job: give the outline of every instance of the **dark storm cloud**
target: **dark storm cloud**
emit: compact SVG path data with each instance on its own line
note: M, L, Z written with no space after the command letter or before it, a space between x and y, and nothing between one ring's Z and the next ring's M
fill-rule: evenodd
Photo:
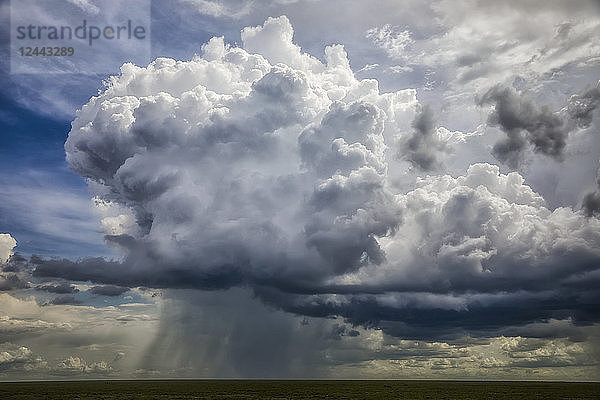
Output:
M494 104L494 110L490 115L488 121L491 125L500 127L507 137L494 145L493 153L496 158L514 168L518 166L522 160L523 154L529 145L533 145L533 151L561 160L569 131L564 120L556 113L544 106L540 108L532 101L518 94L514 89L497 85L485 93L478 101L479 105Z
M89 289L92 294L104 296L118 296L128 291L130 289L126 287L117 286L113 285L104 285L102 286L95 286Z
M62 296L58 296L45 303L45 305L73 305L82 304L82 301L76 299L74 296L70 295L66 295Z
M171 266L164 264L159 266L147 264L148 269L141 269L137 261L127 260L123 263L99 258L89 258L78 261L74 261L66 259L46 259L36 258L33 263L34 268L33 275L39 277L56 277L76 281L85 281L129 287L145 286L156 288L194 288L208 290L228 288L241 283L242 279L240 268L230 265L224 265L203 271L194 271L193 265L183 265Z
M2 267L3 272L18 272L22 271L26 268L27 264L27 259L21 255L17 252L13 253L7 261Z
M349 328L345 325L336 323L332 326L330 330L325 337L333 340L337 340L337 341L341 340L343 336L355 337L360 335L360 332L354 329Z
M21 289L28 288L29 286L28 282L22 279L22 278L15 274L9 273L11 274L0 274L0 291L9 291L17 289Z
M591 216L600 216L600 190L595 190L597 191L590 192L585 195L582 202L582 208L586 214L586 215Z
M22 256L18 253L14 253L9 255L8 259L4 264L0 258L0 291L12 291L12 290L29 288L28 278L30 277L31 268L27 259Z
M445 149L445 144L438 139L436 129L436 123L433 111L430 106L424 106L417 114L412 124L414 130L409 136L402 140L398 154L399 158L410 162L413 166L418 168L423 171L430 171L439 169L440 163L437 158L437 154Z
M393 336L418 339L455 339L467 333L474 336L495 336L498 331L510 326L516 326L552 319L570 319L576 324L588 324L600 321L600 299L596 289L600 283L600 275L596 273L597 258L592 256L577 261L572 255L570 259L556 260L546 265L550 267L543 279L539 279L535 271L520 272L528 269L527 265L517 265L503 278L489 280L465 276L455 281L434 283L435 281L424 284L413 283L370 286L342 286L312 285L276 280L258 283L246 279L245 284L250 286L257 298L268 304L293 314L314 317L327 317L342 316L348 323L369 328L378 327ZM155 287L166 287L206 289L204 277L191 277L186 281L162 281L172 275L177 275L179 271L165 271L154 281ZM117 279L122 285L123 277L115 274L116 269L111 269L97 275L91 280L104 283L114 283ZM82 278L77 269L87 270L90 264L83 262L79 265L72 263L67 273ZM130 276L129 281L135 285L152 283L140 276ZM329 338L356 334L345 329L330 334ZM558 267L567 263L575 269L567 271ZM102 264L95 260L96 268L100 270L111 262ZM542 335L552 336L554 331L548 331ZM52 265L57 266L59 262L54 261ZM175 284L168 287L165 283ZM121 270L128 267L121 265Z
M571 289L536 292L520 291L471 295L441 296L433 307L427 304L427 299L432 300L432 293L395 293L391 292L381 295L346 295L312 296L295 295L268 288L256 289L259 299L295 314L316 317L342 316L347 322L367 328L378 327L391 336L415 339L457 339L467 334L475 336L492 337L507 327L521 326L529 323L547 321L551 319L563 320L570 319L576 324L587 325L600 321L600 313L598 309L600 298L595 288L600 284L600 279L596 278L587 289L574 294ZM554 330L536 331L539 336L550 337L556 334Z

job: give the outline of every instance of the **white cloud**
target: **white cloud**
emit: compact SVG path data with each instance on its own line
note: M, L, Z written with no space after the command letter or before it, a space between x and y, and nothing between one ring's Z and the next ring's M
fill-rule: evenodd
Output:
M402 30L398 27L393 26L389 24L386 24L381 27L370 28L366 33L366 37L372 40L375 45L385 50L389 57L400 60L406 59L406 49L414 43L414 41L411 37L410 31L406 30Z
M0 236L0 264L5 262L9 259L12 254L12 250L17 244L16 240L8 233L2 233Z
M82 10L91 15L97 15L100 11L100 9L94 4L88 0L66 0L69 2L75 5L81 9Z
M71 325L68 323L60 323L48 322L43 320L21 319L4 316L0 316L0 335L22 335L23 333L34 332L42 332L48 330L67 330L71 329Z
M351 269L357 266L363 254L380 263L376 237L387 233L398 221L398 214L385 182L386 168L384 135L390 135L416 102L411 90L380 95L375 81L354 79L343 46L330 46L325 51L326 65L304 53L292 41L293 31L286 17L268 19L263 26L245 29L242 33L244 46L265 56L226 46L221 38L214 38L203 48L204 57L187 62L159 59L146 68L124 65L121 77L114 77L104 93L92 99L79 113L66 144L68 162L80 173L95 180L102 199L131 208L141 233L140 243L154 242L160 257L167 256L170 264L182 255L180 245L203 252L206 263L199 270L217 268L224 263L238 265L237 257L250 257L249 273L260 264L271 265L279 257L306 258L322 265L311 273L321 274L338 268ZM283 183L288 185L286 201L281 199ZM340 256L339 251L346 253L334 266L328 261ZM174 159L164 152L169 148L179 154ZM280 243L277 250L266 243ZM199 238L208 234L205 242Z
M538 88L541 81L553 78L560 71L571 66L593 68L598 63L600 23L596 17L598 10L597 5L590 1L581 1L575 6L566 7L564 2L554 1L536 1L524 3L515 1L499 2L483 0L470 0L456 1L441 0L431 2L430 6L437 15L431 23L435 28L433 33L419 36L416 40L409 30L388 24L374 27L367 31L367 37L393 59L403 59L410 65L435 69L436 73L436 85L445 85L450 81L454 90L461 91L484 90L498 83L512 84L517 77L530 88Z
M9 342L0 343L0 373L29 373L47 370L47 362L41 357L36 355L27 347L23 346L19 346Z
M370 71L375 69L379 67L379 64L375 63L376 64L367 64L363 67L357 71L356 72L358 73Z
M436 283L475 289L484 281L495 281L494 288L499 289L500 280L509 279L512 285L534 284L539 277L537 266L545 266L545 274L572 274L578 268L587 268L587 261L582 260L580 265L573 257L570 263L564 264L563 255L572 252L585 258L584 254L598 256L600 223L568 208L558 208L552 212L545 207L545 201L527 185L518 173L500 174L497 166L477 163L469 168L466 175L455 178L447 176L431 176L418 180L416 189L398 198L404 209L404 222L395 237L385 239L383 247L390 261L389 269L372 269L385 280L391 279L387 274L398 274L398 282L411 278L413 282L429 275L427 286ZM424 271L430 269L430 275Z
M254 5L254 1L242 0L179 0L180 3L191 5L198 13L208 16L218 18L227 18L238 19L250 13Z
M71 375L94 374L106 375L112 372L112 367L105 361L92 362L88 364L84 359L76 356L71 356L57 363L55 367L50 372L52 375Z
M243 43L243 47L247 52L260 54L266 58L271 64L283 63L301 70L311 70L315 72L320 72L324 69L322 64L315 58L305 53L302 53L300 47L293 42L293 29L291 24L287 17L283 16L276 18L269 17L262 26L250 27L244 28L241 32L241 38Z

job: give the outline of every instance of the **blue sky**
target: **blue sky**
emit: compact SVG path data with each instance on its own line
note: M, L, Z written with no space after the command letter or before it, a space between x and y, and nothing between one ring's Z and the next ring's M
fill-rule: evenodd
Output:
M10 74L9 57L3 60L0 90L0 117L3 143L0 149L2 173L0 183L5 188L11 187L11 191L3 194L4 198L0 207L0 216L4 230L11 232L19 239L19 252L26 255L36 254L74 258L90 256L116 256L104 243L97 215L85 209L90 200L85 180L70 171L65 161L64 146L75 111L102 87L102 82L111 74ZM181 18L154 3L152 10L152 58L166 56L182 59L190 59L213 34L192 25L182 23ZM37 201L61 201L61 195L67 203L77 206L77 212L60 212L50 207L45 210L31 209L40 205ZM54 227L42 226L31 219L31 212L44 215ZM3 30L9 26L10 13L3 13ZM56 235L57 231L72 231L79 230L75 236ZM112 67L115 72L126 59L113 60ZM1 52L6 55L9 51L9 43L4 41ZM7 7L9 2L3 0L3 6ZM173 25L183 29L172 30ZM30 208L26 203L34 203Z
M25 107L13 100L16 89L3 88L4 93L11 93L2 97L3 120L2 125L3 136L6 140L2 147L2 176L1 183L4 188L2 206L2 224L21 239L23 254L44 254L61 255L65 253L75 256L83 256L90 252L96 254L105 252L100 234L83 242L76 240L70 242L47 233L44 228L37 226L30 218L32 210L28 205L60 188L60 192L71 199L80 199L82 204L88 196L86 182L68 170L64 158L63 144L70 125L68 120ZM67 225L74 220L93 219L92 213L85 215L48 215L57 223ZM95 230L83 234L88 236L99 231ZM51 200L60 202L60 196ZM50 213L54 210L47 209Z

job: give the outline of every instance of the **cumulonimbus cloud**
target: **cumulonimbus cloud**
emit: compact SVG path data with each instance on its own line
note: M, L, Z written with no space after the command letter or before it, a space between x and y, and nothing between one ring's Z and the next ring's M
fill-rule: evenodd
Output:
M569 290L592 296L600 258L600 223L568 208L547 210L543 198L530 189L518 173L502 175L496 165L473 164L463 177L433 176L418 179L414 188L396 194L389 181L387 161L396 157L396 139L418 106L413 89L380 94L376 80L356 80L342 45L325 48L325 63L303 52L292 42L293 30L286 17L269 18L264 25L243 30L243 48L227 46L221 38L213 38L203 48L203 55L186 62L161 58L142 68L127 63L98 96L92 98L78 113L65 146L70 167L88 180L106 214L107 240L125 253L123 262L90 259L79 262L35 259L36 274L127 286L184 287L215 289L246 284L264 301L295 313L318 316L341 315L356 324L385 326L391 333L407 335L410 330L444 320L448 327L482 330L497 326L522 324L545 318L578 318L582 321L598 320L598 314ZM562 147L560 138L539 148L558 153ZM551 131L556 127L549 115Z

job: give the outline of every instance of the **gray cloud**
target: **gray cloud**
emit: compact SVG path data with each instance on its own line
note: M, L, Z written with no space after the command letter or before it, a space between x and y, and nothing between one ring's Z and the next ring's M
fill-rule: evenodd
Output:
M570 97L567 106L567 110L570 118L576 122L579 127L586 128L591 125L593 117L593 112L597 109L600 104L600 81L597 86L588 90L581 94L577 94Z
M331 328L329 332L326 337L335 340L340 340L344 336L355 337L360 335L360 332L354 329L350 329L345 325L335 323Z
M22 373L40 370L44 370L48 367L46 361L42 358L34 354L28 347L16 345L8 342L0 343L0 373L11 372Z
M232 265L225 265L202 271L194 271L194 264L164 264L160 265L144 264L148 260L144 254L138 253L133 253L123 263L102 258L89 258L78 261L73 261L66 259L45 259L37 257L33 258L34 276L39 277L56 277L78 281L88 281L132 287L143 286L158 288L194 288L207 290L227 288L243 283L243 273L239 268ZM147 269L141 269L143 265Z
M8 241L9 246L4 248L5 254L5 263L3 261L0 254L0 291L7 291L23 289L30 287L28 280L30 276L31 269L27 260L18 253L13 254L11 250L16 244L16 243L9 234L4 235L5 242ZM0 242L2 242L3 235L0 235ZM2 250L2 243L0 243L0 253Z
M82 304L82 301L76 299L74 296L70 295L64 295L62 296L58 296L52 299L45 304L46 305L71 305Z
M596 61L595 57L598 52L599 24L597 17L599 8L596 0L582 0L565 8L564 2L534 0L526 2L508 1L500 3L493 1L458 1L442 0L434 2L426 2L435 14L435 29L430 32L416 24L401 23L397 26L381 25L368 31L368 35L376 46L386 51L391 58L402 61L417 70L426 67L434 71L429 86L450 89L455 96L487 89L500 82L505 83L512 82L515 77L520 77L529 88L561 79L561 74L569 75L571 72L595 77ZM532 21L532 16L542 14L545 18Z
M37 290L47 291L47 292L59 294L70 294L79 292L79 289L66 282L64 282L57 284L51 284L35 286Z
M27 268L27 259L17 252L14 252L9 258L7 262L2 265L2 271L7 272L21 272Z
M585 194L582 203L582 209L586 215L590 217L594 216L596 217L600 217L600 168L597 173L596 184L596 189Z
M123 287L112 285L105 285L101 286L94 286L88 290L93 294L104 296L118 296L128 291L130 289L127 287Z
M497 126L506 134L506 138L496 143L493 148L493 154L497 159L513 168L517 168L523 160L527 150L531 147L534 152L549 156L562 162L569 134L577 128L587 128L591 125L594 111L600 103L600 89L597 87L589 89L580 94L572 95L568 100L564 112L553 112L546 106L539 107L531 100L511 88L500 85L496 85L477 99L478 105L493 104L494 108L488 119L488 123L493 126Z
M9 273L11 274L0 274L0 291L8 291L17 289L21 289L28 288L29 286L28 282L24 280L16 274Z
M518 167L522 160L525 152L531 144L533 151L561 160L569 131L569 127L560 115L551 111L545 106L540 108L532 101L519 95L514 89L497 85L488 91L478 99L478 105L494 104L494 110L490 115L488 121L491 125L500 127L507 137L494 145L493 154L500 161L506 163L513 168Z
M446 149L445 143L439 139L436 129L436 123L433 111L429 106L424 106L417 114L412 124L413 132L401 141L398 154L399 158L410 162L413 166L418 168L423 171L431 171L440 169L441 164L437 157L438 153Z
M582 207L587 216L596 216L600 215L600 190L595 190L597 191L590 192L585 195L582 202Z

